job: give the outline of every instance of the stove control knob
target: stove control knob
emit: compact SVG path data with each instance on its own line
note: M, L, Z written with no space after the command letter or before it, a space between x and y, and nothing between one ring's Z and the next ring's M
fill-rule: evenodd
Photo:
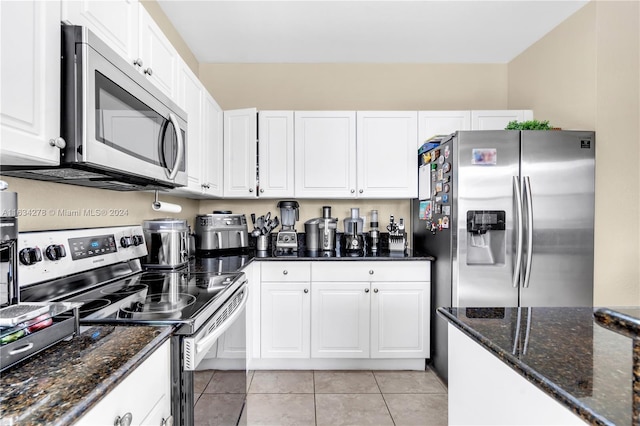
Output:
M60 259L58 258L66 257L66 251L63 245L59 245L53 244L55 245L49 245L45 250L45 254L48 259L54 261Z
M143 244L144 240L142 235L133 235L132 240L134 246L138 246L142 244Z
M19 253L19 259L22 264L27 265L32 265L38 262L42 261L42 254L40 249L36 247L37 248L26 248L22 249Z
M131 236L122 236L120 240L121 247L126 248L130 247L132 244L132 240Z

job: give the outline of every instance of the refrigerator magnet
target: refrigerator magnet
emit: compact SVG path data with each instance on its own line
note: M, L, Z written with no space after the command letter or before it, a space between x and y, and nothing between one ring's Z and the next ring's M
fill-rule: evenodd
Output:
M449 218L446 216L445 215L442 219L442 228L444 229L448 229L449 227Z
M444 172L447 173L451 170L451 163L448 162L444 164L443 167Z
M447 193L450 191L450 185L446 183L443 186L443 190L446 194Z
M442 208L442 214L448 216L451 214L451 206L449 205L443 205Z
M442 182L437 182L436 185L436 189L435 187L436 193L442 192L443 188L443 186Z
M438 163L441 165L444 164L445 161L445 157L444 156L440 156L438 159Z
M434 183L437 179L437 173L435 170L431 172L431 178Z
M443 175L444 177L443 170L444 169L438 169L437 172L437 180L443 180Z
M446 145L444 148L444 157L448 159L448 158L450 154L450 149L449 145Z
M432 157L432 161L436 162L435 161L440 157L440 150L438 149L436 149L433 153Z
M442 205L440 204L436 204L434 209L434 213L437 214L442 214Z
M440 196L436 196L435 198L435 202L437 203L442 201L442 197Z
M471 163L474 165L496 165L497 161L497 154L496 149L492 148L477 148L472 150L472 156Z
M444 203L448 203L449 199L449 195L445 193L445 194L442 195L442 202Z
M419 213L419 219L422 220L427 220L431 218L431 201L427 200L425 201L420 201L419 208L420 206Z

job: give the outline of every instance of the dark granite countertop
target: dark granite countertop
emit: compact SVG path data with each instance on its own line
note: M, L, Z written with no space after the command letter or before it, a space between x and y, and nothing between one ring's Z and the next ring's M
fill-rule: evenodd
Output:
M594 308L542 308L438 308L439 314L464 333L491 352L522 376L589 423L599 425L623 425L632 424L632 339L601 326L594 319ZM640 318L640 308L612 308L634 318Z
M63 341L0 374L0 424L33 425L69 425L86 412L147 358L151 353L171 336L173 327L123 326L94 326L68 341Z

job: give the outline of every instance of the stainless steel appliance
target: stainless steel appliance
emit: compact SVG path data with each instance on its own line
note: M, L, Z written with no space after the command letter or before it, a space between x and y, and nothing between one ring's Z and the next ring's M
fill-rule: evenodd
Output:
M371 242L370 245L370 250L373 255L376 255L380 250L380 236L378 216L378 210L371 210L370 231L369 233Z
M364 255L364 240L363 227L364 223L362 218L359 215L359 208L351 208L351 215L343 220L344 227L343 242L343 248L346 254L354 256L360 256Z
M168 219L160 219L144 220L142 226L143 230L144 240L147 246L147 255L142 258L142 265L147 268L166 268L170 269L179 268L187 264L189 260L189 228L186 220L166 218ZM130 242L124 236L121 245L133 244L134 245L143 243L139 236L133 235Z
M318 244L321 251L328 252L334 251L336 247L335 243L337 226L338 219L331 217L331 206L323 206L323 217L319 221L319 235L318 233L319 240Z
M186 165L186 145L187 115L131 64L128 63L85 27L62 25L61 75L61 137L50 142L60 148L60 166L36 166L2 165L2 173L6 175L116 190L134 190L185 186L187 182ZM145 74L151 75L152 69L147 69Z
M279 201L277 205L280 211L281 230L277 233L276 244L276 250L285 251L297 252L298 248L298 242L297 233L295 229L295 223L299 218L299 205L297 201Z
M233 214L229 211L215 211L211 214L205 214L196 216L195 227L196 251L202 251L219 250L243 248L248 247L248 232L246 216L243 214Z
M18 252L17 248L18 226L18 204L17 193L8 191L8 186L6 182L0 180L0 206L2 207L0 213L0 307L18 303L19 301L19 291L17 275L17 264Z
M204 264L195 272L188 268L165 270L159 269L144 271L139 259L147 254L146 244L122 245L123 238L144 237L142 226L134 226L20 233L19 238L19 250L34 250L53 245L59 254L56 259L42 258L27 265L19 263L21 278L20 286L22 300L27 301L80 302L80 323L171 325L176 329L171 343L172 353L172 411L175 425L199 424L194 419L194 370L210 350L215 347L218 337L241 317L248 297L246 279L241 272L227 273L204 271ZM236 380L245 380L240 389L246 389L245 363L242 373L236 376Z
M428 194L425 199L412 200L413 250L434 255L437 259L432 266L433 299L432 340L434 366L441 377L447 380L447 342L446 323L435 316L435 307L593 306L595 133L588 131L461 131L452 135L439 146L424 154L428 160L420 174L420 192Z
M317 252L319 249L319 229L320 219L314 218L305 222L305 240L306 250L312 252Z

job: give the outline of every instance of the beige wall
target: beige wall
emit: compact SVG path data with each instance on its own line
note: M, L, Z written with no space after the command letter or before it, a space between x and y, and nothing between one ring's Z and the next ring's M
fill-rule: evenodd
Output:
M640 133L640 66L640 11L638 2L599 1L590 3L510 63L508 68L509 108L529 107L535 111L536 118L549 119L552 124L567 129L594 129L596 133L596 166L595 283L594 305L640 305L640 229L639 225L640 187L640 174L638 170Z

